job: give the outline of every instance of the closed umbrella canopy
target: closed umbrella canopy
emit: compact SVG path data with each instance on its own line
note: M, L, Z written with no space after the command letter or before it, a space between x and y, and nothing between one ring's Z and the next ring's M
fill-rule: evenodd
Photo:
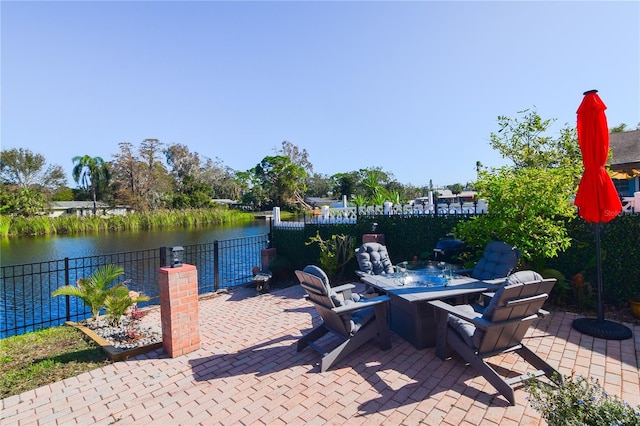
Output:
M611 178L604 167L609 152L609 134L605 112L606 106L598 95L596 89L585 93L583 100L577 111L577 135L583 159L584 171L575 200L575 204L579 209L580 216L590 223L609 222L619 215L622 209L621 202Z
M614 219L622 210L621 202L611 178L604 166L608 155L609 147L609 135L605 112L606 106L597 94L597 90L593 90L584 93L584 98L577 111L577 135L583 159L584 170L574 204L579 207L579 213L584 220L595 224L597 282L598 288L598 319L588 318L580 318L573 321L573 327L583 333L600 338L622 340L632 337L632 333L629 328L621 324L604 320L604 310L602 302L602 279L600 229L600 225Z

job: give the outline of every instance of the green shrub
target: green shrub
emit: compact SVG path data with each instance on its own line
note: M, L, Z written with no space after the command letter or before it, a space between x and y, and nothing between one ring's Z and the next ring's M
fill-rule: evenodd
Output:
M342 277L345 267L350 260L355 257L355 252L354 239L351 235L337 234L332 235L326 240L321 237L318 231L315 236L310 237L305 244L308 245L317 244L320 250L319 260L318 261L319 265L329 277L333 278Z
M640 425L640 406L635 408L624 402L615 395L610 395L603 390L598 380L592 378L588 380L581 376L566 376L560 377L554 376L552 385L533 378L525 382L526 389L529 394L528 400L531 406L540 413L550 426L585 426L628 425Z

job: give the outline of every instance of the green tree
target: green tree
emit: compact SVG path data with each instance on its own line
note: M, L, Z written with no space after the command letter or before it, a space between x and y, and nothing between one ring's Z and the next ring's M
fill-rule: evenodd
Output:
M47 200L42 191L30 188L16 188L15 190L5 191L5 187L3 184L3 190L0 194L0 213L5 214L14 214L24 216L26 217L33 216L46 210L47 206Z
M142 163L140 185L141 196L144 201L144 205L145 209L153 209L165 207L168 196L172 190L173 184L170 176L165 166L161 160L164 150L164 144L157 139L149 138L142 141L139 148L140 158Z
M610 133L620 133L625 131L627 127L626 123L621 123L621 124L610 129L609 130Z
M569 247L570 241L565 225L567 219L573 218L577 212L570 201L577 187L582 169L581 157L575 129L566 127L560 130L560 138L554 139L545 135L552 120L543 120L536 112L520 111L524 116L523 121L503 116L498 117L499 131L491 134L492 147L513 161L513 165L490 170L478 169L478 180L475 185L479 197L488 201L489 213L459 224L454 231L457 237L465 240L469 246L479 251L490 240L502 240L522 250L522 259L533 267L540 267L544 259L554 257Z
M280 155L289 157L292 163L305 169L309 177L313 174L313 166L309 159L309 155L306 149L301 149L297 146L291 142L287 141L283 141L280 149L274 149L276 155Z
M570 239L565 224L566 219L575 217L575 210L570 201L574 186L572 173L560 168L526 168L518 169L506 166L499 169L481 172L476 187L481 197L488 201L489 213L458 224L454 231L456 237L463 239L469 246L479 252L489 241L496 240L504 241L522 251L522 259L538 269L543 259L555 257L570 246Z
M278 206L291 207L302 199L301 195L305 189L305 183L306 173L304 168L293 163L289 157L285 156L267 156L257 165L249 171L253 185L252 191L255 195L259 195L258 201L262 208Z
M342 234L333 234L326 240L322 239L318 230L315 236L310 237L305 243L305 245L317 244L320 250L319 261L320 266L330 278L334 279L342 276L344 272L344 268L351 259L355 257L355 240L353 236Z
M359 180L356 172L349 173L342 173L334 174L331 178L333 182L333 193L340 196L347 195L345 196L349 197L355 193L355 189L357 184Z
M540 168L553 168L557 167L570 168L578 177L582 169L581 154L575 128L566 125L560 129L558 138L554 138L546 134L551 126L555 121L550 119L545 120L540 117L535 110L525 110L517 112L523 117L515 118L504 116L498 116L498 125L500 129L495 133L490 134L491 146L499 152L503 157L512 160L516 169L529 167Z
M325 197L332 192L333 184L331 177L319 173L315 173L308 177L306 184L307 189L306 194L307 196L316 197Z
M114 159L111 163L112 177L112 186L117 202L129 206L134 209L143 211L147 210L142 191L143 169L144 165L134 151L133 145L128 142L122 142L118 144L121 151L114 155Z
M104 160L100 157L92 157L88 155L77 156L72 159L74 166L72 172L73 177L80 187L90 192L93 203L93 215L95 215L97 210L97 205L98 191L102 186L106 186L110 178L110 172Z
M66 178L62 168L58 165L47 165L46 160L44 156L22 148L15 149L3 150L0 154L0 177L5 184L14 185L20 188L37 188L49 190L52 192L64 186Z
M55 195L66 188L65 183L66 177L61 167L57 165L47 165L44 155L34 153L27 149L20 148L16 149L3 150L0 154L0 177L2 184L0 213L30 216L40 213L46 210L48 202L54 199Z
M199 154L190 152L187 146L180 144L175 144L168 147L165 151L166 160L170 168L170 173L173 175L175 188L172 205L179 208L189 207L194 208L210 207L212 203L213 188L205 180L206 175Z
M460 194L463 190L463 185L459 183L457 183L455 184L447 185L446 188L450 190L454 194Z
M233 200L238 200L242 195L244 189L240 180L234 170L227 166L218 157L214 160L206 159L202 171L202 180L211 187L212 193L214 198L227 198Z

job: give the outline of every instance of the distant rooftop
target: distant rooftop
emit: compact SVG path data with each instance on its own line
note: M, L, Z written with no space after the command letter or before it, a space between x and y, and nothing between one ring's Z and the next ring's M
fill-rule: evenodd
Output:
M610 148L612 152L612 157L610 165L612 169L621 168L636 168L640 167L640 130L636 130L632 131L620 132L610 134Z

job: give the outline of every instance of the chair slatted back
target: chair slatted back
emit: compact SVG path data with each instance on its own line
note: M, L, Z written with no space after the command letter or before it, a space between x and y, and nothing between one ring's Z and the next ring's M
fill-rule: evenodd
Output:
M556 279L546 279L542 280L505 286L502 292L493 297L500 297L496 302L495 311L488 317L483 318L493 324L485 330L478 346L478 353L487 353L506 349L520 343L533 321L539 318L538 313L542 307L555 283Z
M345 337L350 335L350 331L346 328L345 318L333 311L336 306L333 300L329 294L324 284L320 278L314 275L296 269L295 273L301 285L305 290L308 296L308 300L314 305L323 321L326 326L335 333ZM346 318L347 322L350 320L350 315L346 314L349 318Z

